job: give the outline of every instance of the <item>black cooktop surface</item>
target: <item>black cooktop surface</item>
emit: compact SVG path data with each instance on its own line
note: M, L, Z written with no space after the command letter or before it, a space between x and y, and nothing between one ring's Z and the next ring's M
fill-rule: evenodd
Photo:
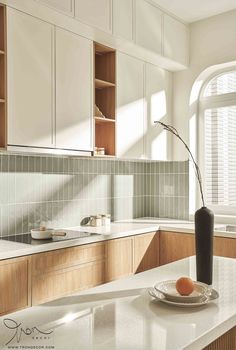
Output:
M2 240L6 240L15 242L33 245L38 245L42 244L51 243L68 240L83 238L92 236L97 235L96 233L92 233L83 231L65 230L59 230L67 233L66 234L65 236L55 236L49 239L37 240L32 238L30 233L25 234L13 235L12 235L1 237Z

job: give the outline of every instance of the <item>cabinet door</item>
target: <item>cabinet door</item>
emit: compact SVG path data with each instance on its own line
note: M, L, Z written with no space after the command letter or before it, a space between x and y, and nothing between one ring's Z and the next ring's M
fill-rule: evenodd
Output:
M168 146L170 142L168 138L170 136L164 131L160 130L154 122L157 121L163 121L168 123L171 117L172 89L172 73L151 64L145 64L145 83L146 105L147 111L146 109L145 138L145 151L147 159L158 160L167 160L169 152Z
M189 62L189 30L187 26L168 15L164 14L164 56L169 58L186 66L188 66Z
M30 267L30 258L17 258L15 259L8 259L0 262L0 286L1 290L0 297L0 314L4 314L8 313L30 306L31 302Z
M70 268L58 270L48 273L42 274L32 278L32 305L36 305L65 296L66 295L70 295L81 290L87 289L103 283L105 280L105 261L98 261L80 265L74 266Z
M219 237L215 237L214 240L214 255L219 256L227 257L232 258L236 258L236 239L232 238Z
M92 151L92 146L92 71L92 42L89 40L61 29L57 29L56 32L56 148Z
M136 273L140 272L157 267L158 265L159 267L159 234L155 232L151 233L148 233L140 235L134 236L134 272Z
M117 130L116 139L116 148L118 157L139 159L144 157L144 64L143 62L125 54L119 53L117 55L117 121L116 126Z
M117 239L108 241L106 247L106 254L107 258L106 265L106 282L118 279L132 274L133 272L133 238L132 238Z
M61 1L55 0L38 0L38 1L55 9L60 11L64 12L69 15L72 15L74 11L74 4L73 0L59 0Z
M118 37L131 41L133 40L133 0L113 0L113 34Z
M160 231L160 265L166 264L171 262L185 258L190 256L195 255L195 237L193 234L189 234L172 232L166 232L162 231L161 233Z
M155 52L162 55L162 12L155 6L144 0L136 0L136 43L141 46L147 49Z
M8 49L8 144L13 145L40 147L53 147L53 79L53 54L52 43L53 27L49 24L18 11L9 8L7 9Z
M76 18L88 24L89 25L96 27L107 32L111 32L111 0L75 0L75 14Z

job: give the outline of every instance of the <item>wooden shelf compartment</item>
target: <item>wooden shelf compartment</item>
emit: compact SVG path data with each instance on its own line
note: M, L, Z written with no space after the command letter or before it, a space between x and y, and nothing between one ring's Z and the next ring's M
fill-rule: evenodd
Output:
M95 53L95 77L96 79L108 82L115 84L116 82L115 58L115 54L116 56L115 50L112 49L99 44L95 43L94 47Z
M116 59L115 61L116 54L115 50L100 44L94 42L94 56L95 78L94 82L95 88L95 104L105 118L100 117L96 115L94 119L95 125L95 147L101 148L105 148L105 156L115 156L115 129L116 125L115 121L116 117L116 72L115 67Z
M98 117L94 117L96 123L100 124L105 123L114 123L116 122L115 119L106 118Z
M95 123L95 146L101 148L105 148L105 155L114 156L115 156L115 123L108 122L106 123Z
M4 55L0 55L0 100L4 101L5 99L6 88L5 85L6 85L5 82L5 68L6 66L5 61L5 57Z
M95 88L100 89L111 87L114 87L115 85L115 84L110 82L98 79L95 79Z
M5 44L6 44L5 40L6 20L6 14L5 5L0 4L0 52L3 53L5 52Z
M95 103L96 105L105 117L111 119L115 119L116 102L115 97L115 87L108 87L110 88L102 89L95 89Z
M6 129L7 125L6 118L6 104L4 103L0 103L0 148L5 148L6 146Z

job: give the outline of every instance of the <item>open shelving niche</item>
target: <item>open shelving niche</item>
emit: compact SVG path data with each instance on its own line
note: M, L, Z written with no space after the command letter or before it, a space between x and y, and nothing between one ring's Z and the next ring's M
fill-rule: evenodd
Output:
M116 111L116 54L115 50L97 43L94 43L94 65L95 75L94 84L95 92L94 111L95 133L95 147L104 148L106 156L115 156L115 143ZM101 115L96 117L96 106L99 110Z
M5 148L6 146L6 130L7 126L6 115L6 102L7 104L6 95L6 10L5 5L0 4L0 148Z

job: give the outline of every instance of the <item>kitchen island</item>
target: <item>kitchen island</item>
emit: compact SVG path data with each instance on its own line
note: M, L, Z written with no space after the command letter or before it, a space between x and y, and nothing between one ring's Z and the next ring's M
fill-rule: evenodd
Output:
M181 276L189 276L195 280L195 258L191 257L141 273L93 288L78 294L65 297L52 302L0 317L0 349L8 349L12 346L38 348L49 348L59 350L70 349L93 350L127 350L132 349L139 350L157 350L201 349L213 342L224 334L228 343L232 346L224 348L228 350L234 349L235 337L236 315L236 260L227 258L215 257L213 286L220 294L219 299L199 308L179 308L170 306L154 300L147 294L147 289L159 281L179 278Z

